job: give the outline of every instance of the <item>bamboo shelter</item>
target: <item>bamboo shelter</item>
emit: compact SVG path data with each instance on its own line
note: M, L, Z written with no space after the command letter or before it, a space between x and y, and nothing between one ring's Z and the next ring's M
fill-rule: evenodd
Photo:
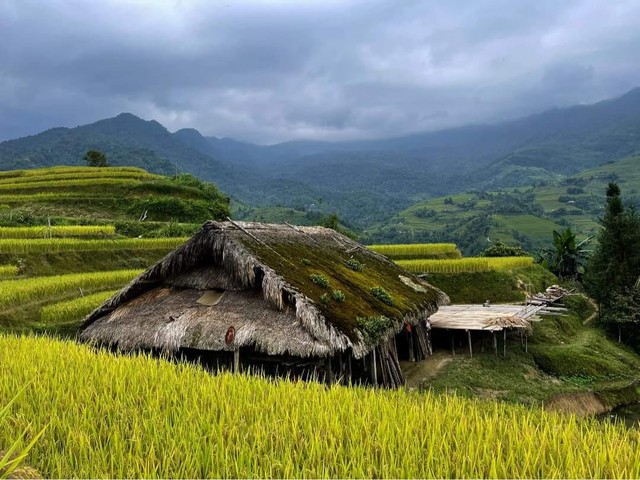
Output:
M398 357L421 360L431 353L429 316L449 300L445 294L418 277L403 270L385 257L330 229L325 228L238 222L211 222L206 223L191 239L139 276L85 319L79 334L81 340L124 351L143 350L159 351L194 359L217 368L253 368L296 375L320 375L330 382L338 379L395 387L404 383Z

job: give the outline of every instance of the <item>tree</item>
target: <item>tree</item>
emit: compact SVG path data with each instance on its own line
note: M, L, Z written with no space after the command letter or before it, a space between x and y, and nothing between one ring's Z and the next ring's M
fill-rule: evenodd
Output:
M606 212L601 220L602 228L598 237L598 243L588 263L585 286L592 297L597 300L600 308L600 319L606 327L617 330L620 341L624 330L631 336L638 337L639 317L636 312L640 310L640 295L635 287L640 271L640 217L634 208L625 208L621 198L620 188L616 183L609 183L607 190Z
M562 232L553 231L553 246L544 250L543 253L544 258L543 262L554 274L563 279L576 278L584 265L588 251L584 247L591 239L590 237L578 243L575 235L569 227Z
M97 150L90 150L85 153L83 158L87 166L94 167L108 167L109 165L107 157L104 153Z

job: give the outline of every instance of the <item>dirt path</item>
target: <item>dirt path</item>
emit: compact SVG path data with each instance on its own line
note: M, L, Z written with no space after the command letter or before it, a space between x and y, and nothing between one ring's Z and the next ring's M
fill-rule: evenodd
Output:
M443 367L454 359L449 352L437 351L425 361L417 362L401 361L401 366L406 382L406 388L411 389L417 389L423 383L436 376Z
M592 306L594 309L594 313L589 316L588 318L583 321L583 325L587 325L589 323L595 318L598 316L599 311L598 306L594 301L594 300L587 296L582 294L578 294L587 300Z

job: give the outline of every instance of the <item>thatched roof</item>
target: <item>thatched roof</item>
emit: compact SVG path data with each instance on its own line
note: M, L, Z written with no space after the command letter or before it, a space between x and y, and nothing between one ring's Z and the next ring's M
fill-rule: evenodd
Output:
M194 237L142 274L120 292L89 315L81 327L80 338L125 349L143 348L225 350L251 345L266 353L323 357L350 350L359 358L374 348L370 339L366 342L357 319L383 315L392 320L390 328L380 337L380 341L401 329L404 323L416 323L427 318L449 299L446 295L423 280L405 271L390 261L331 229L241 222L207 222ZM224 294L215 306L198 303L205 291L224 290ZM373 287L382 287L393 299L393 305L386 304L371 292ZM223 340L230 325L236 329L235 340L227 346ZM321 275L330 283L327 287L311 280L313 275ZM335 300L332 296L335 289L344 293L344 301ZM352 268L357 262L365 266L361 271Z

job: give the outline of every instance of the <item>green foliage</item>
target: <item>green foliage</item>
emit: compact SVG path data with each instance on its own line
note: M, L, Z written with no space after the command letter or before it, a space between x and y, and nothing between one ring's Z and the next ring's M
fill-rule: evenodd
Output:
M391 296L382 286L377 286L370 289L373 296L382 302L390 306L395 306L395 301Z
M308 277L314 284L319 286L325 288L329 287L329 282L327 278L324 275L320 274L312 274Z
M325 293L320 296L320 301L324 304L326 305L330 303L331 301L331 297L326 293Z
M312 261L306 258L302 258L301 261L302 265L308 266L312 265Z
M356 324L358 328L362 333L365 338L365 341L370 345L375 345L380 340L382 336L393 324L392 320L382 314L378 316L358 317L356 321Z
M108 167L109 165L106 155L102 152L95 150L88 150L85 154L83 158L87 166L92 167Z
M30 442L25 446L21 446L22 442L27 436L30 428L26 428L23 433L15 438L13 442L5 453L0 449L0 479L18 478L22 478L17 470L35 444L44 432L44 428L32 438ZM0 426L8 419L11 406L23 393L25 387L23 387L4 407L0 409Z
M479 256L486 257L521 257L528 256L528 253L523 250L521 246L518 245L514 246L509 246L502 242L498 241L497 242L484 250Z
M346 297L343 291L339 290L333 290L332 295L333 300L337 301L337 302L341 303L345 301Z
M588 291L599 303L601 310L601 319L606 326L616 330L620 341L624 330L626 336L634 339L633 343L640 348L640 343L637 339L640 335L637 310L639 297L635 284L640 274L640 216L634 208L624 208L618 184L610 183L607 188L607 196L606 213L602 220L602 229L598 236L598 243L589 261L585 284Z
M347 260L346 259L346 264L350 269L354 271L359 272L363 271L366 265L360 262L356 259L352 257Z
M590 238L578 243L575 235L569 227L562 232L553 231L553 246L546 249L543 253L543 262L552 272L560 278L567 279L576 278L581 271L586 261L588 251L583 247L592 239Z

